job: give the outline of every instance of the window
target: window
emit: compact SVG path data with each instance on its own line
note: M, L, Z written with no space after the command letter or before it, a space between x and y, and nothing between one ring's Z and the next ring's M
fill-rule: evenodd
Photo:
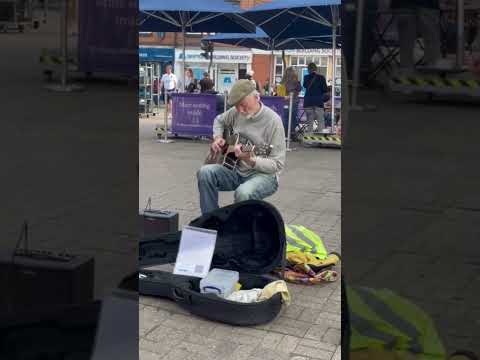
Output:
M320 56L319 58L318 69L318 73L326 77L327 77L328 67L328 63L329 57L327 56Z
M283 71L282 66L278 66L277 64L275 71L274 83L276 84L280 83L283 77Z
M275 56L275 72L274 81L275 83L279 83L280 82L282 77L283 77L283 61L281 56Z
M215 35L215 33L201 32L186 32L187 37L204 37L212 35Z
M339 79L341 78L342 67L341 66L337 66L336 69L336 78Z
M318 67L317 70L318 74L320 74L324 76L325 77L327 77L327 67Z
M303 68L301 67L297 67L296 69L298 78L301 84L303 84L303 79L304 75L303 72Z
M341 85L341 81L342 65L341 56L337 56L336 59L336 65L335 69L336 73L336 85L339 86Z
M154 35L159 39L161 40L162 39L165 37L165 32L139 32L139 37L145 38L149 37L153 37Z
M317 72L327 78L328 69L332 63L331 56L323 55L325 56L313 55L308 55L304 56L290 56L290 65L294 67L298 75L300 82L303 82L303 78L306 73L306 69L309 63L314 62L317 66ZM340 77L341 66L337 66L337 79L341 78Z

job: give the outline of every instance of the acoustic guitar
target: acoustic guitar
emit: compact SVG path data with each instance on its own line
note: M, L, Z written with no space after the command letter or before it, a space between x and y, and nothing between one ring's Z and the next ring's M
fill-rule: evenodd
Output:
M207 164L220 164L231 170L237 169L239 160L235 154L235 147L240 144L242 152L255 154L255 156L266 157L270 154L273 147L272 145L265 145L257 146L247 139L242 137L238 134L231 134L224 137L225 143L220 152L214 153L211 149L205 162Z

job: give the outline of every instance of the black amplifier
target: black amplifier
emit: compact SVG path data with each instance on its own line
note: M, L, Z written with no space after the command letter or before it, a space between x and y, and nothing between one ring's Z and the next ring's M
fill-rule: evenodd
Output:
M146 238L158 236L160 234L169 233L178 231L179 223L179 216L177 212L162 210L144 209L146 210L140 210L139 214L140 232L140 238Z
M0 283L2 287L0 294L0 306L4 309L8 309L12 311L33 310L37 308L42 308L59 305L81 304L93 301L94 293L94 259L90 256L75 255L36 250L17 250L14 257L11 253L0 254Z

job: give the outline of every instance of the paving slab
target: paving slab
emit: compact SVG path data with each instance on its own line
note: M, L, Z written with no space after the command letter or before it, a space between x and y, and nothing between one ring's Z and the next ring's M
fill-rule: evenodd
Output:
M339 344L340 314L340 282L316 286L305 286L289 284L293 304L287 308L270 324L252 327L235 327L200 319L181 309L169 300L146 297L140 297L140 341L141 357L146 359L179 360L191 359L228 360L329 360L340 360ZM340 195L341 155L340 150L303 148L296 144L297 150L288 153L285 171L281 174L279 191L265 200L276 206L286 223L300 224L310 227L320 235L330 251L341 251L340 227L341 221ZM160 117L139 118L139 151L140 171L139 206L143 207L150 196L154 207L179 211L181 227L200 215L195 173L202 164L209 145L205 141L177 139L171 144L158 143L154 132L155 124L163 121L160 113ZM220 205L227 205L233 201L233 193L220 193Z

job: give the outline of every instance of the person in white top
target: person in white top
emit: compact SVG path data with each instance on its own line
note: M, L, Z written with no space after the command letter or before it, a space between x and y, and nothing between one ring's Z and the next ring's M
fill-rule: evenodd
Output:
M166 97L167 99L167 113L169 117L171 114L171 98L170 94L176 91L178 82L175 74L173 74L171 65L167 65L166 68L166 73L162 76L161 81L161 87L162 91Z

